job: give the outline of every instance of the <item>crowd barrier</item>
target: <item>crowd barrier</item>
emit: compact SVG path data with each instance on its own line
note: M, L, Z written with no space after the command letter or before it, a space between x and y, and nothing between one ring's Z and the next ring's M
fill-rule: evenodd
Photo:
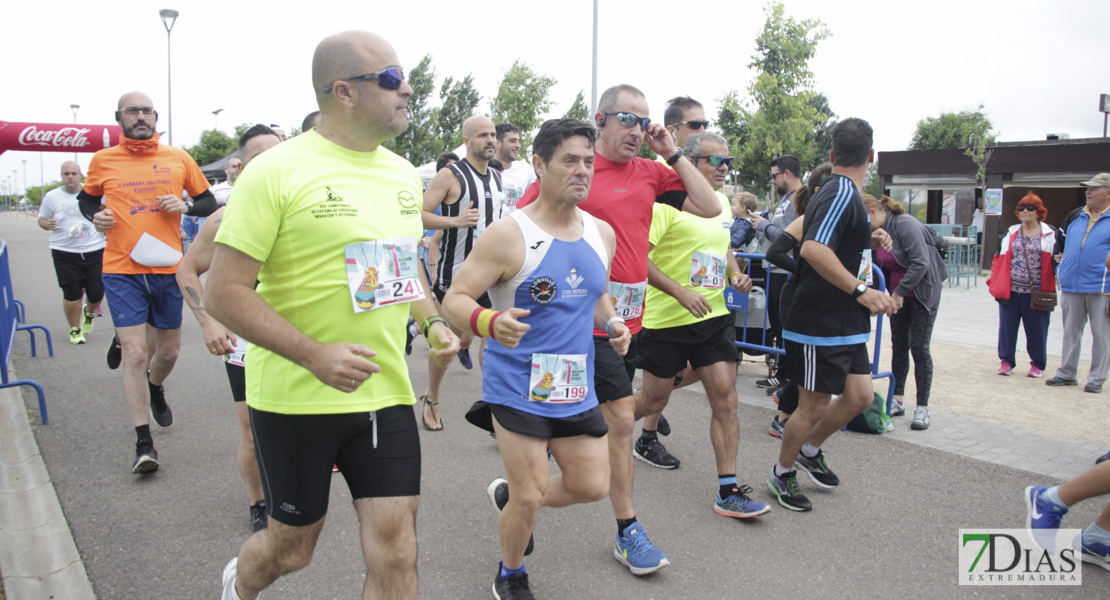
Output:
M32 386L37 392L41 421L44 425L49 422L43 387L34 380L24 379L9 381L9 365L16 331L27 331L31 341L31 355L36 356L36 343L33 329L41 329L45 334L50 357L54 355L50 331L42 325L37 324L27 325L19 325L26 319L22 304L14 298L6 241L0 240L0 360L0 388L19 386Z

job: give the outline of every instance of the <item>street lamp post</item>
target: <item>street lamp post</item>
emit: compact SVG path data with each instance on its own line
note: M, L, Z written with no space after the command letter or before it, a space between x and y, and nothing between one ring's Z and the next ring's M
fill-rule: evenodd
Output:
M23 194L24 200L26 200L28 187L27 174L26 175L27 160L23 159L22 162L23 163L24 179Z
M169 145L173 146L172 133L172 74L171 69L172 65L171 58L171 31L180 12L172 9L160 9L159 14L167 32L167 88L168 140Z
M224 110L224 109L220 108L213 111L211 112L214 116L214 131L218 130L218 114Z
M80 105L76 104L71 104L70 107L74 117L74 123L76 128L77 122L77 117ZM74 155L74 162L77 162L77 153L75 150Z

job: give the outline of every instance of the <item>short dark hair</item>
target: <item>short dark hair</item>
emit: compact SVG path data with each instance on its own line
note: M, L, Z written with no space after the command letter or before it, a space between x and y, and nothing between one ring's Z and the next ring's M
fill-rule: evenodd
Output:
M487 163L489 168L495 169L499 171L503 171L505 167L503 163L499 159L495 158L491 158Z
M316 110L308 114L303 120L301 126L301 131L302 133L306 132L312 128L311 124L315 118L320 115L320 111Z
M834 166L853 167L860 166L867 162L870 152L873 147L873 130L867 121L855 117L842 120L832 130L834 162Z
M458 162L459 158L455 153L451 152L445 152L438 157L436 163L436 172L440 171L448 165L449 161Z
M701 103L688 96L681 96L670 99L667 103L664 114L664 124L667 126L673 125L682 121L686 111L692 108L704 108Z
M541 157L545 164L550 161L559 145L566 139L577 136L586 137L590 148L594 147L598 131L585 122L575 119L552 119L543 123L533 143L532 154Z
M240 151L243 149L249 140L261 135L277 135L270 127L260 124L256 124L243 133L238 143L238 147Z
M506 122L495 125L495 129L497 142L501 142L507 133L515 132L519 132L519 128L511 123Z
M645 97L642 91L635 87L627 84L618 84L605 90L599 100L597 110L602 112L607 111L611 111L615 106L620 94L623 93L641 98Z
M793 154L784 154L772 159L770 165L773 167L777 166L782 171L790 171L794 177L799 178L801 177L801 168L799 160Z

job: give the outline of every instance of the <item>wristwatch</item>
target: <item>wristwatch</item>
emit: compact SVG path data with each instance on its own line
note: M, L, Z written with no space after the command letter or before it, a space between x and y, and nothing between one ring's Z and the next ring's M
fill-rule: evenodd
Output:
M682 148L677 148L675 152L666 161L667 165L672 166L685 154Z
M185 205L187 209L185 214L191 213L193 209L194 204L193 201L189 200L184 200Z
M868 288L867 284L864 282L860 282L854 289L852 293L852 297L853 299L857 298L866 292Z

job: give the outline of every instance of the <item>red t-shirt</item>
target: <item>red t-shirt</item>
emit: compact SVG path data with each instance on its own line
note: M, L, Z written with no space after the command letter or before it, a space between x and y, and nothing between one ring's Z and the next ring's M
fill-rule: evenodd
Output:
M622 284L644 284L646 292L647 266L649 246L648 238L652 216L652 206L656 201L669 204L680 210L686 197L685 188L678 174L663 163L640 158L624 163L613 162L599 154L595 156L594 173L588 198L578 207L612 226L616 235L616 250L610 273L610 282ZM538 198L538 180L530 186L517 204L518 209L526 206ZM629 330L634 334L641 330L641 315L626 319ZM607 336L603 331L595 329L594 336Z

